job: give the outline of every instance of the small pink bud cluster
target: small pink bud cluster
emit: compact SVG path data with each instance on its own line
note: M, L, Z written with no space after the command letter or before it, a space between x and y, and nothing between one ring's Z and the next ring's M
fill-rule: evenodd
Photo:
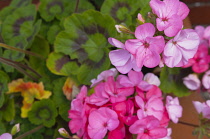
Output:
M150 68L153 68L159 65L162 67L164 63L169 67L181 67L188 64L189 59L193 58L198 48L199 42L199 37L195 30L190 29L186 29L182 30L183 24L183 19L188 15L189 11L188 7L183 3L178 0L163 0L165 1L157 0L150 0L150 6L152 9L153 15L156 15L156 27L151 23L145 23L145 21L139 13L138 15L138 19L142 23L135 30L134 34L135 38L126 40L125 43L123 43L113 38L109 38L109 43L119 49L111 51L109 55L111 62L117 69L121 73L126 74L132 69L136 71L140 71L143 66ZM172 36L173 38L168 39ZM164 33L160 31L164 31ZM163 35L156 35L161 34Z
M69 118L71 119L69 123L69 127L72 133L76 133L78 137L85 139L101 139L105 137L109 139L120 139L124 138L131 139L134 133L140 139L155 139L170 138L171 129L167 128L170 119L175 123L177 123L182 114L182 108L179 104L178 98L174 98L167 96L165 106L164 104L161 90L157 87L160 83L157 76L149 74L143 77L142 72L137 72L133 70L129 71L128 75L120 75L114 78L115 74L114 69L102 72L98 77L99 78L92 81L94 88L94 92L89 96L87 96L88 91L86 86L82 87L80 92L77 96L71 103L71 108L69 111ZM105 72L111 76L102 76Z

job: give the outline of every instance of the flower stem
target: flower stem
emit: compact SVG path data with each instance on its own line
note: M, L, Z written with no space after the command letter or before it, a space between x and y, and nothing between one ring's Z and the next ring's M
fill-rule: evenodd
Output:
M74 12L76 13L78 10L80 0L77 0L75 10Z
M184 125L186 125L194 127L199 127L199 125L197 125L185 122L181 121L177 122Z
M33 133L38 131L39 130L45 126L41 125L39 126L38 126L35 128L21 135L14 139L21 139Z

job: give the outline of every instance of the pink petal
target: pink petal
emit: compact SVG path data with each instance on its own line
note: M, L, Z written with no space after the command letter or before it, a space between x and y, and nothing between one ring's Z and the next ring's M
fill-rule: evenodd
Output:
M166 136L167 136L167 129L162 127L158 127L160 128L156 128L149 131L149 135L154 138L162 138Z
M138 48L144 44L139 40L137 39L130 39L126 41L125 44L126 50L128 50L131 54L135 55L137 51Z
M127 62L128 63L124 63L126 64L122 66L116 66L117 70L121 73L123 74L127 74L132 68L133 66L133 64L130 58Z
M128 76L131 82L132 81L135 87L137 85L142 81L143 75L143 73L142 72L138 72L131 70L128 74Z
M5 134L0 135L0 139L12 139L12 135L8 133L3 133Z
M165 42L163 36L157 36L155 37L147 37L146 40L149 44L149 49L152 51L154 51L158 53L159 54L163 52L161 51L163 51L165 46Z
M117 49L119 50L114 50L109 53L109 57L111 62L114 66L123 66L127 63L130 58L130 56L129 52L123 49Z
M199 89L200 85L200 81L197 75L193 74L189 74L187 77L183 78L183 82L186 87L191 90L195 90Z
M160 56L157 52L153 51L152 51L149 49L147 49L145 53L146 53L146 55L143 62L143 65L149 68L153 68L157 66L158 64L159 66L160 60Z
M160 80L159 79L155 74L151 73L147 73L144 77L144 81L149 82L147 83L152 84L158 86L160 85Z
M190 11L188 7L185 3L181 2L180 3L177 15L179 15L182 20L186 18L189 13L189 11Z
M144 122L141 121L143 120L139 120L137 121L132 125L130 126L129 131L133 134L137 134L144 133L144 128L146 127L146 123Z
M118 48L120 48L124 49L125 47L123 43L114 38L108 38L108 42L112 45Z
M148 37L153 37L153 36L155 33L155 28L153 24L149 23L144 23L146 24L140 25L138 26L135 31L135 37L139 39L140 40L145 40L147 36Z
M174 15L172 16L168 19L169 25L164 31L165 35L169 37L173 37L173 36L177 35L177 33L181 30L183 23L181 19L178 15Z

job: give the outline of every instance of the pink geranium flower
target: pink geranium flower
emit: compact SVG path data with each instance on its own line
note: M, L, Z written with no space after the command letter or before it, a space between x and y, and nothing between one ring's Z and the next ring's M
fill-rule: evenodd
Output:
M159 120L161 120L163 115L164 109L163 103L161 99L158 97L152 97L146 102L144 102L144 101L141 97L137 96L135 96L135 100L140 109L137 112L138 118L141 119L147 116L153 116L157 118Z
M118 82L115 82L113 77L112 76L108 77L107 83L106 81L105 83L105 90L110 97L110 102L113 103L124 101L126 100L126 98L134 93L134 91L133 87L122 87L122 88L116 83Z
M192 66L192 70L197 73L201 73L206 71L206 69L207 71L209 67L209 63L210 55L208 55L208 45L206 41L203 41L199 46L197 51L194 57L190 59L189 60L188 64L182 67L186 68L184 67L188 67Z
M182 112L183 108L182 107L179 103L178 97L172 98L171 96L167 96L166 99L166 107L169 117L174 123L178 123L178 119L182 116Z
M140 70L140 72L138 72L131 70L130 72L129 70L128 76L123 75L119 75L117 78L117 82L121 85L125 87L134 87L142 90L147 91L153 87L154 86L149 83L143 80L143 74Z
M100 73L97 77L97 79L92 79L91 82L92 83L91 87L95 86L101 82L104 81L106 81L109 76L111 76L115 77L117 74L118 73L116 69L114 68L107 70Z
M197 75L193 74L189 74L187 77L183 78L183 82L186 87L191 90L195 90L199 89L200 85L200 81Z
M12 139L12 135L8 133L3 133L5 134L0 135L0 139Z
M95 92L89 97L88 102L88 103L93 104L97 106L101 106L105 104L110 101L110 97L109 95L105 90L105 83L101 83L97 85L94 89Z
M135 37L138 39L130 39L126 41L125 46L126 44L126 49L132 54L133 54L136 59L137 66L140 68L141 68L144 66L151 68L152 68L156 66L160 63L160 54L163 50L165 45L165 42L163 36L159 36L153 37L155 33L155 28L153 24L149 23L145 23L145 24L138 26L135 31Z
M120 121L121 121L125 124L130 126L132 124L137 120L137 116L133 115L134 113L134 105L133 101L129 100L128 100L126 101L125 101L113 104L113 110L118 114Z
M165 31L163 32L167 35L165 36L171 37L175 36L181 29L183 25L182 19L183 20L187 16L189 12L189 8L183 3L178 0L166 0L162 1L158 0L151 0L150 3L150 5L154 14L155 14L159 17L156 20L157 27L159 31Z
M80 93L77 95L76 99L72 100L71 105L71 110L69 110L69 117L67 117L71 119L69 123L69 129L70 129L72 133L78 133L76 134L80 137L82 137L85 131L85 126L87 121L87 117L85 113L86 104L85 102L87 93L87 89L86 86L83 86L81 89Z
M208 70L204 75L202 79L202 83L205 89L210 89L210 70Z
M114 50L109 53L109 57L111 62L117 69L120 73L125 74L127 73L132 69L136 70L134 71L139 71L142 69L138 67L137 67L135 58L134 58L132 54L131 54L126 50L125 45L121 42L113 38L109 38L108 40L110 44L118 48L122 48L120 49Z
M136 121L134 124L130 126L129 131L134 134L138 134L137 139L155 139L162 138L166 136L167 136L167 129L163 127L160 126L159 120L152 116L148 116L144 118Z
M159 79L155 74L151 73L147 73L146 75L145 73L144 80L144 81L149 82L147 83L152 84L158 86L160 85L160 80Z
M89 116L88 134L91 139L100 139L104 138L107 132L107 131L111 131L117 128L119 124L118 116L117 115L115 111L111 110L112 109L105 107L103 107L91 112Z
M164 53L163 59L164 57L164 63L169 67L179 67L183 66L187 64L190 58L193 58L198 48L199 42L199 37L197 33L194 30L190 29L184 29L186 30L181 30L174 38L168 41L164 49Z

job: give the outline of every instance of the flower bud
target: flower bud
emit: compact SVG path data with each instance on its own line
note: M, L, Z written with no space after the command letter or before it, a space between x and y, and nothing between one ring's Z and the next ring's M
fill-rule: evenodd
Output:
M19 123L17 124L12 127L11 134L14 135L20 131L20 124Z
M70 136L68 132L63 128L60 128L58 131L60 135L66 138L69 138Z
M120 33L124 33L133 34L128 28L123 25L115 25L116 30Z
M139 24L144 24L145 22L145 20L139 12L137 16L137 17Z

